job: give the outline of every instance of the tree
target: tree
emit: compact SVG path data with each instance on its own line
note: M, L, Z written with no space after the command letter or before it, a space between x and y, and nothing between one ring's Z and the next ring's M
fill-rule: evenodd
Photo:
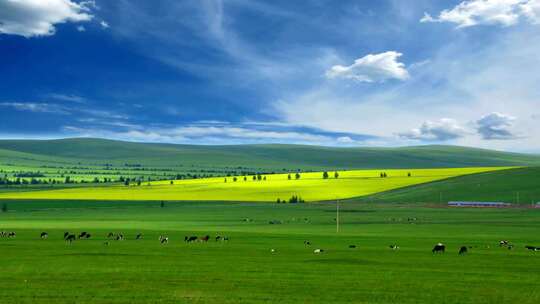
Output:
M237 177L233 177L233 182L236 182L237 181Z
M244 177L244 181L247 181L247 177L245 175Z
M227 183L227 178L224 178L224 182Z
M337 179L339 176L339 175L337 171L334 173L334 177Z
M329 175L328 176L328 172L324 171L323 174L323 179L328 179Z
M129 179L126 179L124 183L125 186L129 186L130 183Z
M166 207L165 206L165 205L164 201L161 201L160 206L162 208Z
M8 211L8 207L7 204L4 203L2 206L2 212L7 212Z
M301 177L299 173L296 173L295 175L295 179L300 179L300 177Z
M280 198L278 198L276 202L278 204L282 203L281 202Z
M408 177L411 177L411 172L408 172Z
M288 176L288 180L291 180L291 174L289 172Z

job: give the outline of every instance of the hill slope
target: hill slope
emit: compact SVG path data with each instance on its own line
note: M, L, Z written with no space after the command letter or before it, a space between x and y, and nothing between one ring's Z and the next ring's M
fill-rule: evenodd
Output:
M452 178L445 180L407 187L377 194L353 200L358 201L391 202L409 202L407 203L419 202L436 203L441 202L445 204L449 201L500 201L510 203L530 204L540 202L540 168L519 168L507 170L481 173L472 175L462 176Z
M9 162L18 164L30 162L38 163L43 161L92 164L107 162L116 164L135 163L151 166L168 166L180 164L184 166L251 167L274 169L351 169L374 168L430 168L453 167L506 166L525 166L540 165L540 156L452 146L426 146L395 148L342 148L298 145L247 145L209 146L139 143L117 141L98 139L82 139L43 140L0 140L0 161L4 163Z

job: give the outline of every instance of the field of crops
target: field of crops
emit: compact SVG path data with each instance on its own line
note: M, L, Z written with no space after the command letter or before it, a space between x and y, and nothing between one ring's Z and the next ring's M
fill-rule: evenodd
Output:
M298 196L307 201L321 201L357 197L394 189L463 175L508 169L508 167L494 167L492 168L470 168L391 170L358 170L338 172L337 179L334 172L328 172L328 178L323 178L323 172L301 173L297 178L296 174L273 174L261 176L245 176L225 177L201 179L149 182L126 186L122 185L99 187L71 188L56 190L24 191L10 191L0 193L0 198L7 199L60 199L111 200L165 200L188 201L261 201L274 202L278 200L288 200L293 196ZM381 177L381 173L385 173L387 177Z
M340 232L336 233L335 204L305 204L167 203L161 208L158 202L31 202L8 202L9 212L0 213L0 230L17 232L16 238L0 238L2 257L0 261L1 303L214 303L516 303L537 303L540 299L538 284L540 277L540 253L524 249L526 245L540 246L540 209L447 209L416 206L343 203L340 214ZM86 231L92 234L91 239L75 240L71 245L63 240L64 231L75 233ZM212 236L211 241L186 244L183 239L185 235ZM446 254L431 254L431 248L440 241L447 246ZM107 239L108 232L123 233L126 240L116 241ZM509 240L514 246L512 250L498 246L499 240ZM457 254L459 246L471 246L468 254L461 256ZM162 246L158 240L159 235L169 236L169 243ZM216 235L229 236L229 242L214 241ZM39 239L42 231L49 232L49 239ZM143 233L143 240L134 240L137 233ZM390 244L397 244L400 250L390 250ZM314 249L324 249L323 253L315 254ZM303 245L307 239L312 245Z

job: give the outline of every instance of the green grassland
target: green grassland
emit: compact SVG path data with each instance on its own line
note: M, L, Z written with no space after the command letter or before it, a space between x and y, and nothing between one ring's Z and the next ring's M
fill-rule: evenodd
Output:
M0 230L17 232L17 238L0 238L1 257L0 262L0 303L322 303L539 303L540 253L526 250L525 245L540 246L540 210L513 208L506 209L428 208L421 206L345 203L340 208L340 232L336 234L335 205L326 203L305 204L187 203L167 203L163 209L157 202L114 202L38 201L18 202L8 201L9 212L0 213ZM228 235L231 241L185 244L184 235L207 235ZM70 245L62 240L63 231L87 231L93 235L89 240L78 240ZM127 240L105 242L109 231L125 233ZM448 249L445 254L431 254L431 248L438 242L446 243ZM498 247L498 240L507 239L516 246L511 250ZM456 253L461 245L472 246L468 255L460 256ZM158 236L163 234L170 238L169 245L159 245ZM49 239L41 240L38 235L44 230L50 233ZM318 256L312 252L320 247L326 251ZM144 240L134 240L138 232L144 233ZM391 243L401 247L396 251L389 249ZM305 246L303 240L309 240L313 245ZM268 224L277 219L283 224ZM413 217L417 219L413 223L406 220ZM348 249L353 243L357 249Z
M517 204L529 204L540 202L540 168L536 167L532 168L517 168L509 170L487 172L442 180L378 193L355 200L359 202L365 201L386 202L417 202L434 203L465 200L466 201L495 201L512 203Z
M338 179L334 177L334 172L329 172L329 178L323 179L323 172L303 173L298 180L294 174L282 174L264 175L263 180L253 180L254 176L247 176L152 182L128 186L120 185L104 187L68 188L56 190L26 191L10 191L0 193L0 199L55 199L64 200L68 199L103 200L146 200L203 201L259 201L274 202L278 199L287 200L294 195L299 196L308 202L330 200L357 197L404 187L463 175L508 169L507 167L489 167L483 168L419 169L407 170L398 169L390 170L364 170L340 171ZM380 172L385 172L388 176L381 179Z

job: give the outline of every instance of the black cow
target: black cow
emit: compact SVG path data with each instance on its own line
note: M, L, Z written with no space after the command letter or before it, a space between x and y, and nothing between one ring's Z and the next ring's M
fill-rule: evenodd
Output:
M533 251L540 251L540 247L530 246L529 245L524 247L527 249Z
M444 253L446 248L446 246L441 243L436 244L432 250L432 253Z
M78 236L79 239L84 238L86 237L87 233L88 232L81 232Z
M462 246L460 249L458 254L461 255L466 254L468 252L468 248L466 246Z
M355 249L358 247L355 245L349 245L349 248L351 249Z
M40 234L40 238L43 239L47 239L48 237L48 233L47 232L43 232Z
M185 242L188 242L189 243L197 240L197 236L185 236Z
M76 235L72 234L70 234L64 239L71 244L72 242L76 240Z

